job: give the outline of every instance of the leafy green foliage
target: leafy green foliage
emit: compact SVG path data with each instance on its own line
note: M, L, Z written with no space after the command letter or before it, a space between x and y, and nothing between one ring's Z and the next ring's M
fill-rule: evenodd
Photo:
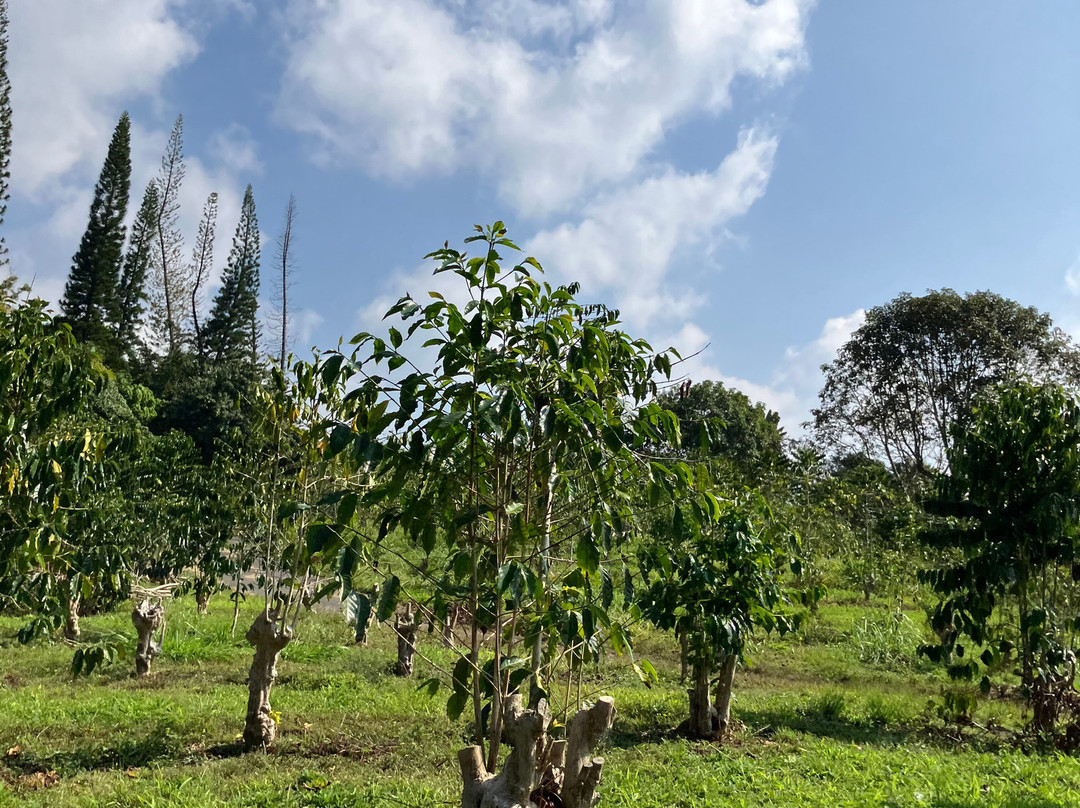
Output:
M942 517L922 534L925 542L949 552L949 561L921 575L941 598L930 619L942 642L925 650L933 659L949 661L954 676L972 677L983 667L997 665L1019 646L1022 683L1028 688L1050 687L1074 665L1075 650L1070 641L1078 614L1073 596L1073 570L1080 559L1077 518L1080 490L1080 405L1059 387L1018 384L985 398L974 410L968 428L958 428L949 455L951 476L941 481L939 496L931 506ZM1011 606L1015 608L1016 620L994 620L995 612Z
M988 291L961 295L947 288L918 297L904 294L867 312L865 322L839 351L838 358L824 367L825 383L820 393L820 405L813 413L816 431L829 445L886 460L893 471L906 477L923 476L944 465L955 422L962 424L981 391L1024 375L1048 381L1076 380L1078 371L1078 353L1067 336L1053 326L1049 316Z
M743 654L746 641L757 628L783 635L797 627L801 615L790 612L782 575L797 549L797 539L771 520L771 514L760 495L748 495L734 501L715 501L718 513L714 520L697 525L681 517L681 509L676 505L670 527L663 526L639 557L645 586L637 602L643 614L657 626L688 638L691 658L705 661L709 667L718 656Z
M221 286L214 300L206 330L206 345L210 356L219 363L227 359L247 358L254 366L257 357L259 333L257 317L259 282L259 269L261 258L260 237L252 188L249 184L245 191L241 212Z
M436 291L424 305L407 295L386 313L403 324L388 329L386 338L366 333L355 336L351 356L331 351L319 364L321 383L343 391L333 420L324 425L327 445L350 465L364 485L356 490L361 505L375 510L379 544L392 530L401 529L419 552L414 569L445 551L442 575L429 574L436 613L452 602L471 616L471 648L454 680L453 711L471 699L478 733L490 711L492 750L498 747L501 700L529 676L540 690L562 664L577 674L609 643L625 651L630 636L612 614L613 582L606 564L637 531L636 504L629 491L644 490L653 502L669 503L684 495L687 520L710 518L709 503L693 491L693 472L682 463L649 460L648 447L679 443L678 419L655 402L656 379L670 373L671 358L621 331L617 312L576 302L577 285L556 288L539 280L541 265L531 257L513 266L504 266L502 252L518 250L498 222L465 241L480 248L476 258L447 246L427 256L437 262L436 274L453 273L461 279L469 301L461 306ZM480 633L503 623L505 614L512 620L494 636L494 657L487 667L480 660Z

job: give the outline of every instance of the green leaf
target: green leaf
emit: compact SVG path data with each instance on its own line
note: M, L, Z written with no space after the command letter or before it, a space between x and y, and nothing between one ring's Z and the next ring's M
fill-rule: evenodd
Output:
M308 526L305 535L306 544L309 555L314 555L324 551L339 539L337 535L328 523L321 522L316 522Z
M599 568L600 560L601 556L600 551L593 539L591 533L587 533L579 539L575 549L575 559L579 567L586 573L590 575L595 574Z
M479 348L483 347L485 343L484 338L484 330L483 313L478 311L470 322L470 343L473 348Z
M376 617L379 622L386 622L392 617L396 610L399 601L401 586L401 582L397 576L391 575L384 582L381 589Z
M447 705L447 715L450 720L455 721L459 719L468 704L469 696L467 693L455 692L448 698Z

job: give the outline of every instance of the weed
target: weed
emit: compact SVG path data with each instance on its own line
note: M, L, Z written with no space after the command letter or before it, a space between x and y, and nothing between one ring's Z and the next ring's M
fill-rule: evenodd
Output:
M901 609L894 609L890 614L878 616L867 616L854 624L850 637L850 641L860 661L864 663L890 667L911 666L917 661L916 650L923 633Z

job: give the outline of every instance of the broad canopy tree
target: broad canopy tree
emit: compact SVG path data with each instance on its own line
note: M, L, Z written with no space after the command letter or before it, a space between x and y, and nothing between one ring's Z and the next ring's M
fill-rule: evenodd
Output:
M954 423L962 423L981 391L1018 378L1075 383L1080 377L1080 354L1066 335L1054 327L1049 316L988 291L962 295L948 288L917 297L904 293L888 303L868 310L865 322L840 350L836 360L824 366L825 382L819 395L820 405L813 412L813 427L825 443L843 452L859 452L882 460L906 480L929 478L934 470L945 467Z

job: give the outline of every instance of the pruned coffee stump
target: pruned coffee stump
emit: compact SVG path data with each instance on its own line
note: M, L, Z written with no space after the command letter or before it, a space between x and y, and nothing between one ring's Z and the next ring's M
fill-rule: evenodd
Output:
M243 739L244 745L248 750L269 747L274 742L276 735L276 723L271 713L270 692L277 674L276 665L281 651L291 641L293 633L290 627L278 627L276 611L260 613L246 634L247 641L256 649L248 680L249 694Z
M135 663L135 675L144 676L149 673L153 658L159 654L161 649L161 642L154 643L153 635L163 623L164 610L160 604L151 606L148 600L145 600L132 611L132 621L137 633L137 639Z

